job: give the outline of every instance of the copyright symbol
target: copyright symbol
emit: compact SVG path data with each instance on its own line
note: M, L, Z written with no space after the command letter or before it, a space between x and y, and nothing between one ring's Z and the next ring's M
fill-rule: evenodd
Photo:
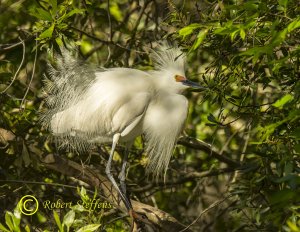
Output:
M30 195L24 195L20 200L18 204L19 206L19 208L22 214L27 215L32 215L36 213L38 209L39 205L38 201L34 196Z

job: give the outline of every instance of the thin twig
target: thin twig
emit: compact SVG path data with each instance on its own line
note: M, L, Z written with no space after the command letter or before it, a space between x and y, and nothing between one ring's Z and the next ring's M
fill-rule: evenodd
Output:
M22 109L22 107L23 103L24 105L23 111L24 109L25 111L26 105L27 104L24 104L26 98L27 95L29 91L32 81L34 77L36 68L37 54L38 49L37 48L37 37L35 41L36 41L35 51L36 49L35 54L35 56L33 66L32 74L29 82L25 93L20 105L20 113Z
M222 162L226 163L229 166L234 168L239 167L242 165L237 161L233 160L227 157L228 153L227 155L224 150L223 155L213 149L211 145L202 141L198 140L194 138L188 137L181 137L180 139L179 137L178 144L179 144L195 149L204 151L211 155L212 157L217 159Z
M111 21L110 8L110 2L111 1L107 0L107 12L109 27L109 42L112 42L112 25ZM108 63L111 57L111 53L110 46L107 46L108 52L108 54L105 64Z
M232 194L220 200L215 202L209 206L209 207L202 211L196 219L184 229L179 231L179 232L183 232L187 230L198 221L201 217L202 216L210 210L215 207L219 205L225 201L226 200L232 197L234 195Z
M11 87L17 76L20 71L21 68L24 62L25 56L25 45L24 40L23 40L19 37L18 37L22 44L23 48L23 53L21 62L11 82L1 93L4 93Z
M28 184L41 185L45 185L58 187L69 188L76 189L79 187L77 186L68 185L64 184L56 183L52 183L36 181L17 180L0 180L0 183L15 183ZM88 189L85 191L92 193L94 193L94 191ZM101 196L100 194L97 195ZM105 197L103 196L102 196L103 198Z
M22 41L12 44L1 44L0 47L1 52L2 51L6 51L18 46L22 44Z
M247 149L248 144L250 139L250 132L252 128L251 121L250 121L248 125L248 130L246 134L246 137L242 151L240 159L240 162L243 162L244 161L245 153ZM236 182L236 178L238 177L238 172L236 171L233 176L231 182L231 184Z
M121 45L121 44L111 41L107 41L97 37L98 36L92 35L82 30L72 26L70 26L70 28L79 32L87 36L92 39L96 40L103 43L107 45L111 45L110 44L118 47L128 51L130 51L133 49L130 49ZM146 54L146 52L135 50L136 53L145 54Z
M145 192L149 190L154 188L155 184L157 186L162 186L162 188L168 188L185 183L192 180L200 179L206 177L217 176L223 174L233 172L237 170L230 168L226 168L222 169L216 170L211 170L200 172L191 172L184 174L179 175L182 176L175 181L157 182L155 182L151 183L143 187L131 189L133 190L131 191L136 193L139 192Z

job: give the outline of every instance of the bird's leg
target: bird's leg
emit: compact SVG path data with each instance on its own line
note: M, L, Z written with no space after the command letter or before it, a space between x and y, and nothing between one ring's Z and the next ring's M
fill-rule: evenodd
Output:
M129 199L126 194L125 174L126 166L128 155L128 147L127 147L124 155L121 173L119 179L120 177L121 182L121 186L122 192L120 189L111 173L111 164L112 162L115 149L121 135L122 134L115 134L113 137L113 142L112 147L107 165L106 166L106 175L113 185L118 192L128 211L129 216L132 220L132 230L135 228L140 228L139 222L143 222L147 223L149 221L145 220L148 218L145 215L139 214L134 211L131 203Z
M122 191L124 195L128 197L127 195L126 186L125 179L126 181L126 167L127 163L128 155L129 152L127 147L126 146L123 159L122 164L122 168L120 173L118 177L120 181L120 183L121 191Z
M105 171L108 178L112 184L118 192L127 209L129 212L132 211L132 207L131 203L128 199L126 195L125 195L120 191L119 187L116 182L112 174L111 173L111 164L112 162L115 149L121 135L121 134L118 133L113 136L113 142L109 158L108 162L106 166L106 170Z

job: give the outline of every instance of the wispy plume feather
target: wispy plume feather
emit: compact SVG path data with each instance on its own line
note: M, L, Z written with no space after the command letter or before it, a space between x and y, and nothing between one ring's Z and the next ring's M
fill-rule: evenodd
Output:
M184 70L185 62L185 55L176 45L175 47L170 45L170 44L165 41L157 46L154 50L151 51L151 59L153 60L155 68L161 70L172 68Z
M47 73L44 78L44 83L45 101L47 106L47 110L41 111L40 120L45 127L51 131L51 121L56 114L71 107L80 101L86 91L95 80L95 70L72 56L70 52L66 49L62 51L62 55L57 55L55 58L56 64L52 65L48 62ZM69 134L62 134L54 137L58 146L74 151L76 150L80 151L85 150L91 145L86 142L86 138L77 135L73 136Z
M64 50L61 56L57 56L55 65L48 65L47 77L45 79L44 89L47 95L45 99L48 109L41 114L41 122L52 132L59 148L66 148L70 150L80 152L88 149L95 144L111 142L113 136L117 133L121 133L140 115L142 120L136 134L143 133L146 141L145 150L150 159L145 171L157 178L161 176L165 177L177 138L181 132L187 115L188 103L186 98L175 91L171 93L166 93L164 88L169 88L169 84L181 85L173 80L176 74L184 75L185 55L178 47L174 47L164 42L151 52L151 57L154 63L155 70L145 72L140 70L125 68L97 69L93 68L73 57L68 51ZM135 135L129 138L126 142L131 142ZM162 120L165 116L169 117L166 121ZM162 82L157 76L164 78ZM131 103L134 99L139 99L135 102ZM136 96L144 96L144 99Z

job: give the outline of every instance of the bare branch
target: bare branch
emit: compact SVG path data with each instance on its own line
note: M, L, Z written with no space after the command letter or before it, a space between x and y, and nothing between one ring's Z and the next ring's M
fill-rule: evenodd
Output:
M207 208L201 212L197 218L188 226L184 229L179 231L180 232L188 231L188 229L200 219L202 215L203 215L213 208L219 205L225 201L226 200L232 197L233 196L235 195L232 194L222 199L217 201L212 204Z
M198 140L194 138L188 137L180 137L178 143L179 144L198 150L201 150L207 152L208 154L222 162L226 163L229 166L234 168L239 167L242 165L237 161L231 159L227 157L225 151L224 153L223 151L224 155L222 155L213 149L210 144L208 144L202 141Z
M25 44L24 40L22 40L19 36L19 40L21 41L23 47L23 51L21 63L20 64L11 82L1 93L4 93L5 92L11 87L17 76L20 71L21 68L24 62L25 56Z
M183 174L181 172L181 178L177 179L176 181L172 181L160 182L151 183L143 187L137 188L132 189L132 192L138 193L139 192L145 192L149 190L154 188L155 184L157 186L163 186L163 188L166 188L171 187L185 183L189 181L206 177L217 176L226 173L235 172L236 170L237 169L227 168L223 168L225 169L215 170L211 170L200 172L191 172Z
M102 190L103 194L106 198L109 201L119 210L127 214L127 209L121 200L117 192L110 182L103 176L94 170L89 167L82 165L80 165L70 160L63 159L62 157L57 155L49 154L42 161L44 165L48 168L59 172L65 175L70 176L77 178L86 183L92 186ZM160 231L180 231L186 227L169 214L163 211L146 204L144 204L134 200L131 200L134 209L136 213L141 214L146 216L149 224L155 228Z
M37 39L35 39L36 43L35 50L35 56L33 66L32 74L30 80L28 84L28 86L21 102L20 107L20 111L22 108L23 103L24 105L23 111L24 109L25 111L26 104L24 104L24 103L26 99L26 97L29 91L32 81L34 77L36 68L37 54L38 49L37 44L38 46L37 41Z

